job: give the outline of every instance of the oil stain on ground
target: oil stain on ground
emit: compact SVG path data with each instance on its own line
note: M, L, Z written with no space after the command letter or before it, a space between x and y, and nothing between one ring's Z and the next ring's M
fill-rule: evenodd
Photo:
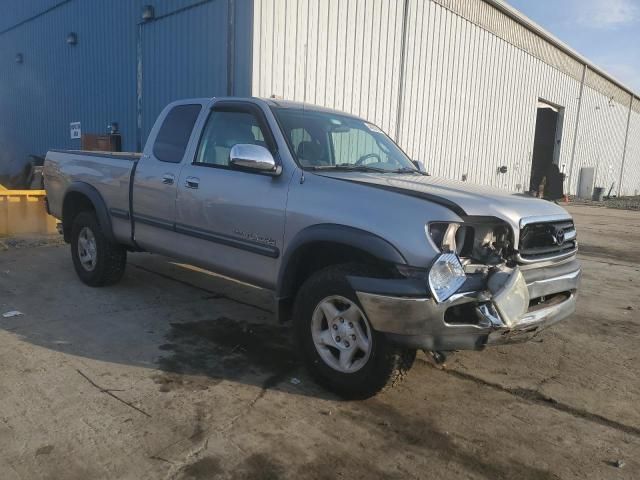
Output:
M372 431L388 439L388 445L402 453L412 452L418 455L425 450L429 451L445 462L457 464L465 470L484 478L508 480L512 479L527 480L559 480L559 477L552 472L522 463L515 459L496 458L490 453L481 455L456 442L450 435L441 431L424 415L417 416L400 411L391 405L377 399L370 399L343 413L359 425L368 425Z
M167 342L158 348L167 353L159 359L158 364L163 373L154 377L155 382L160 385L160 391L166 392L176 389L206 389L224 380L242 381L259 384L264 388L270 388L279 383L295 370L297 364L288 329L278 326L237 321L224 317L214 319L171 324L171 329L166 336Z

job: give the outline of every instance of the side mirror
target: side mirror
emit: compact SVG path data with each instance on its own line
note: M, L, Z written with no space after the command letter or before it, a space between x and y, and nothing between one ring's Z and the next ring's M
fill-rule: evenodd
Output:
M417 160L412 160L412 162L418 170L419 171L425 173L425 170L422 164Z
M230 151L230 164L235 167L276 176L280 174L282 170L281 166L277 164L271 153L265 148L259 145L247 144L235 144Z

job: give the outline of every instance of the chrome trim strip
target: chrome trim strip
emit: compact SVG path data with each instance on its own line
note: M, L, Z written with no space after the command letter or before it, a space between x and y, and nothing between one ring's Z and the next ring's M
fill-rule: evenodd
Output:
M552 278L537 280L527 284L529 294L531 298L538 298L563 292L572 292L577 291L580 283L581 275L582 271L579 269L573 272Z
M551 223L565 221L569 221L573 222L573 218L569 215L559 214L557 215L553 215L533 217L525 217L520 220L520 226L521 230L524 226L534 223Z
M565 280L571 280L575 279L580 276L582 270L576 270L575 272L552 278L545 279L532 282L527 286L531 286L539 284L545 284Z
M526 264L524 265L545 262L564 259L568 258L576 254L578 249L576 244L576 248L568 252L558 255L554 255L532 259L526 259L522 257L520 253L517 253L516 257L519 263Z

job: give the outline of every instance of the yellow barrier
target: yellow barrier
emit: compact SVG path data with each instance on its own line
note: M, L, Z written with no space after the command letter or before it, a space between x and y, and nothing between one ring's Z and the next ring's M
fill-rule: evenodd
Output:
M33 234L47 234L56 233L56 228L57 220L53 217L47 214L44 200L46 195L45 190L8 190L0 184L0 235Z

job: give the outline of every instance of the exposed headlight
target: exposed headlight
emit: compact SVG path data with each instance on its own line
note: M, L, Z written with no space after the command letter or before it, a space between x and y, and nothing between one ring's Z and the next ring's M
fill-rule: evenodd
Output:
M429 272L428 279L430 289L435 299L439 303L445 301L455 293L464 283L466 279L466 275L457 255L452 253L446 253L439 256L433 264Z
M451 252L456 253L460 256L465 256L470 255L473 248L474 238L474 228L469 225L465 225L454 223L434 222L427 225L426 229L428 237L436 248L444 253Z

